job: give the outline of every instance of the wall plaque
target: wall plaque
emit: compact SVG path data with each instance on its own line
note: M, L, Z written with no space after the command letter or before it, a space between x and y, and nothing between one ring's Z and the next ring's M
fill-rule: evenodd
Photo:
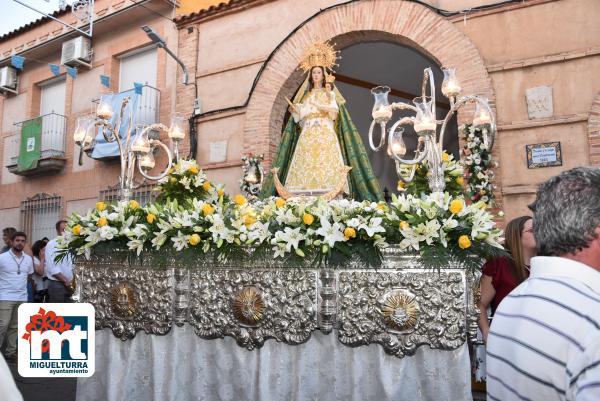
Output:
M227 159L227 147L228 141L224 140L222 141L210 142L209 147L209 162L214 163L225 162Z
M541 86L540 87L528 88L526 91L526 99L528 111L528 115L530 119L548 118L553 116L553 91L551 86Z
M555 166L562 166L562 155L560 142L550 142L548 143L532 144L526 145L526 149L528 168L537 168Z

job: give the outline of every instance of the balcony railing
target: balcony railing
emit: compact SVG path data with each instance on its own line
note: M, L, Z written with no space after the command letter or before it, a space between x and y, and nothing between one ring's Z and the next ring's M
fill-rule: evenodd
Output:
M134 117L134 124L143 125L150 125L159 122L160 92L160 90L148 85L144 85L142 89L142 93L139 97Z
M51 113L16 123L17 131L13 136L9 138L9 158L7 166L10 172L20 175L36 175L61 170L64 166L66 162L65 156L67 120L65 116L54 113ZM18 171L18 161L21 137L21 128L23 124L37 118L41 119L42 126L41 131L40 158L37 167L33 169L25 171Z

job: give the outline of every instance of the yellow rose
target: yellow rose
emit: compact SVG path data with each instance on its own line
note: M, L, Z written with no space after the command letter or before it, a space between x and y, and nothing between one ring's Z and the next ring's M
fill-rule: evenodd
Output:
M464 204L462 200L458 199L454 199L456 200L451 201L449 208L449 209L453 214L457 214L464 208Z
M285 205L286 201L282 198L277 198L275 201L276 206L279 208L283 207Z
M172 177L169 179L170 183L174 184L177 183L177 179L174 177Z
M308 213L304 213L303 216L303 221L305 225L311 225L314 221L314 216Z
M347 240L351 238L355 238L356 236L356 231L354 228L350 227L346 227L344 231L344 236L346 241Z
M101 201L96 203L96 209L99 211L104 211L106 208L107 207L105 202L104 202Z
M243 221L244 223L247 227L253 224L258 220L253 216L247 214L243 216Z
M466 235L461 235L458 240L458 244L461 249L466 249L470 247L471 247L471 242L470 238Z
M455 179L457 180L455 180L458 185L463 186L464 184L464 178L461 176L460 176Z
M150 224L153 224L154 220L155 222L156 216L154 214L150 213L148 213L146 217L146 221Z
M401 221L400 220L399 225L400 230L405 230L409 228L409 223L406 221Z
M197 245L200 241L201 240L199 235L197 234L192 234L188 239L189 244L193 246Z
M218 189L217 192L218 196L221 197L224 195L224 190L222 189Z
M129 207L134 210L138 209L140 205L139 204L138 202L134 200L130 200L129 203Z
M193 174L198 174L198 169L194 166L190 167L189 167L187 171Z
M214 208L213 206L207 203L205 203L202 207L202 211L205 217L206 216L213 214L215 209Z
M205 181L202 186L205 191L206 191L210 190L211 186L211 185L210 181Z
M79 235L81 231L82 228L81 225L78 224L73 227L72 226L72 231L74 235Z
M100 227L106 226L108 223L107 219L106 217L103 217L99 218L97 225Z
M247 203L247 199L242 195L240 194L236 194L233 199L236 204L241 206L246 204Z
M442 158L443 162L448 162L450 159L449 155L444 151L442 154Z

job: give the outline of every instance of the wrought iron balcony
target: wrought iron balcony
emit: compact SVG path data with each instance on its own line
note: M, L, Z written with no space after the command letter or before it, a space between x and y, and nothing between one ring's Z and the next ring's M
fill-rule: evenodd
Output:
M62 170L66 163L65 151L66 145L66 136L67 120L64 115L54 113L50 113L16 123L15 124L18 128L16 133L9 139L9 156L6 167L11 173L23 176L30 176L50 174ZM40 155L35 166L25 169L19 167L19 158L23 125L36 119L40 119L41 124L40 139Z

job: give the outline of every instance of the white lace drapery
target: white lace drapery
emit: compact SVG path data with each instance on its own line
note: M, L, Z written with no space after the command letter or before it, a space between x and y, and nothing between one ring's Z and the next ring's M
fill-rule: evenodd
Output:
M107 329L96 331L96 372L91 378L78 378L77 401L219 401L242 401L249 400L280 401L328 400L351 401L413 401L422 400L449 401L472 400L471 393L469 355L466 343L454 351L433 350L426 346L419 348L415 355L401 359L386 354L378 344L353 348L339 344L334 332L326 336L316 331L307 343L295 347L268 339L261 349L250 351L238 346L232 338L208 340L199 338L189 325L175 327L166 336L150 335L140 332L133 340L121 341Z

